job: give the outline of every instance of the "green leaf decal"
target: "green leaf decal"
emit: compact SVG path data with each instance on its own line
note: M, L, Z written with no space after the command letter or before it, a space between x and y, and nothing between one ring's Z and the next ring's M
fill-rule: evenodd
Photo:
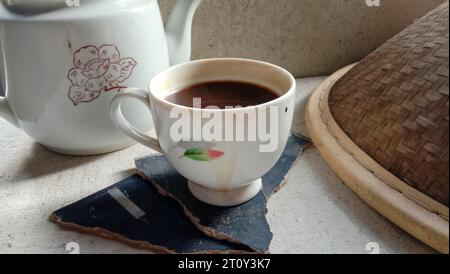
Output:
M183 156L180 157L182 158L186 157L192 160L205 162L214 160L220 158L224 155L224 152L215 150L209 150L197 148L193 148L186 151Z

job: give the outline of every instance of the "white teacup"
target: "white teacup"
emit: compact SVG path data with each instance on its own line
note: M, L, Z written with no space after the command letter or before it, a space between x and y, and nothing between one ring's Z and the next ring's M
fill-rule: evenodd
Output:
M261 177L271 169L279 159L286 145L290 132L294 112L296 83L294 77L287 71L277 66L259 61L229 58L201 60L175 66L155 76L151 82L149 91L130 88L116 95L111 104L111 117L119 128L136 141L146 146L163 153L176 170L189 180L189 189L195 197L206 203L218 206L232 206L244 203L257 195L262 186ZM235 81L254 84L268 88L280 96L277 99L257 106L229 109L197 109L174 104L164 99L171 93L196 84L215 81ZM121 111L121 103L123 98L133 98L139 100L150 108L158 139L152 137L136 128L127 121ZM210 140L211 136L207 137L200 134L211 119L204 118L195 122L195 117L203 117L222 117L220 125L223 139ZM179 140L175 127L180 124L180 117L189 117L192 121L191 134L196 131L200 136ZM236 138L235 132L246 133L243 140ZM251 127L257 133L256 140L251 138ZM232 124L226 122L226 117L231 117ZM239 125L238 117L246 117ZM258 134L264 131L268 134Z

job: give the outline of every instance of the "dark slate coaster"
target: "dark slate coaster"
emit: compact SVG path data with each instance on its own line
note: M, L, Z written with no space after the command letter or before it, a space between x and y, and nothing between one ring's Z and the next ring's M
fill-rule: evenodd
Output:
M174 200L159 195L153 186L138 176L132 176L114 185L55 212L50 216L50 220L65 228L108 238L123 242L133 247L147 249L157 252L172 253L244 253L253 252L248 247L226 241L215 239L207 236L196 228L185 215L179 205Z
M274 168L267 173L263 178L263 190L252 200L242 205L235 207L219 207L208 205L196 199L189 191L187 184L187 180L175 171L168 161L162 156L152 156L136 160L136 165L142 176L152 182L157 188L162 195L167 195L173 198L180 203L189 219L202 231L209 236L216 238L246 245L257 252L264 253L268 251L270 243L272 239L272 233L265 217L267 210L266 205L267 201L266 197L270 196L280 188L283 183L288 172L296 160L302 149L308 142L296 136L291 136L284 152L282 156Z

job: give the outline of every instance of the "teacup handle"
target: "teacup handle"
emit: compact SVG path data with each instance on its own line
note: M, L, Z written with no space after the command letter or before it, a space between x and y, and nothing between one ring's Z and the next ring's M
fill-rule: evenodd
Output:
M135 88L126 88L116 95L113 99L110 106L110 114L111 118L118 128L122 130L125 134L139 143L152 149L162 153L162 149L157 139L147 134L133 126L125 117L122 112L121 108L122 100L126 98L136 99L143 103L150 109L150 101L149 96L147 91L141 89Z

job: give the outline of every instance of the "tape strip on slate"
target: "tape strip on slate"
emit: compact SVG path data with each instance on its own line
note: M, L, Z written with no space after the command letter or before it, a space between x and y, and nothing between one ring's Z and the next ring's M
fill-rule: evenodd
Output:
M172 199L159 195L154 187L146 181L135 175L124 180L114 185L55 212L50 216L50 220L67 229L89 234L100 236L122 242L136 248L148 249L155 252L170 253L249 253L253 251L245 246L209 237L197 229L185 215L179 205Z
M202 231L209 236L222 240L226 240L231 242L245 245L257 252L266 254L273 236L271 232L265 216L267 212L267 197L269 197L280 188L285 181L288 172L297 159L303 148L308 142L296 136L291 136L282 156L274 168L267 173L263 178L263 190L254 199L240 206L224 208L208 205L198 200L190 194L187 185L187 180L175 171L168 161L162 156L152 156L136 160L136 166L143 177L153 183L162 195L169 196L176 200L183 208L185 213L194 224Z

